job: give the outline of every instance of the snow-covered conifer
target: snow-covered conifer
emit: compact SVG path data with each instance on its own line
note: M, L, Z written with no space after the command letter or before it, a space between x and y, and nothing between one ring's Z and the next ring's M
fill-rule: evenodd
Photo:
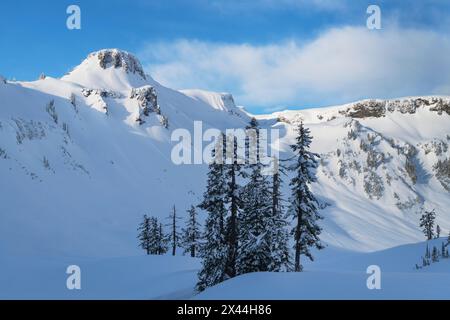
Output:
M439 253L438 249L434 246L433 247L432 253L432 257L431 257L433 262L438 262L439 260Z
M420 221L420 226L427 239L427 240L431 240L433 238L434 234L434 226L436 214L435 216L435 211L434 209L430 211L425 211L423 215L421 216Z
M184 253L189 252L191 257L197 257L200 245L201 238L200 223L198 222L196 210L194 206L190 206L192 207L188 211L188 217L186 221L186 227L182 231L182 245L184 249Z
M151 223L150 218L146 215L143 216L143 220L139 225L138 230L138 234L139 246L146 251L147 255L151 255Z
M244 187L241 200L243 201L242 210L239 215L239 224L238 247L236 259L236 270L237 274L252 272L268 271L271 264L271 237L273 230L273 224L271 208L272 207L270 189L269 183L266 176L263 176L261 172L261 164L254 164L250 175L248 184Z
M296 224L292 231L295 242L294 246L295 250L294 271L302 271L300 256L304 255L313 261L313 258L310 248L314 247L321 250L323 246L319 238L321 232L321 228L318 224L318 220L323 218L318 214L318 202L315 197L310 188L310 184L316 181L315 170L318 165L317 159L318 155L309 151L312 140L309 129L305 128L302 122L298 125L296 141L291 147L295 155L295 163L288 168L293 172L294 176L290 182L291 192L290 205L288 211L288 216L295 220Z
M288 245L288 240L287 223L283 209L281 188L282 182L281 175L283 171L277 158L273 156L273 168L274 170L272 178L271 195L272 204L271 213L272 224L271 233L271 262L269 266L269 271L275 272L284 271L291 271L290 251Z
M226 272L227 276L231 278L236 276L236 263L238 244L238 215L242 207L242 201L241 197L242 193L242 187L240 184L239 180L246 176L242 164L242 159L239 159L238 152L238 142L235 136L229 135L231 136L226 137L227 151L224 168L225 178L225 201L229 214L225 222L225 227L227 246L228 246L227 251L228 254Z
M203 196L203 200L198 207L207 212L207 216L203 236L204 243L201 248L201 255L203 259L198 281L196 288L198 291L202 291L208 287L212 286L226 280L226 270L228 254L228 247L225 235L225 221L227 216L227 212L225 204L226 190L225 172L222 155L223 145L221 138L216 147L217 152L213 152L213 158L216 160L209 164L209 170L206 190ZM219 154L221 159L217 159Z

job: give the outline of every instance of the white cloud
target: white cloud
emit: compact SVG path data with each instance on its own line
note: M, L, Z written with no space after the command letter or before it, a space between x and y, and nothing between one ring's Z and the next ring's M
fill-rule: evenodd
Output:
M239 104L274 108L281 105L296 106L307 105L319 105L346 102L363 98L384 98L409 95L435 94L450 94L450 40L448 36L429 31L392 29L380 31L370 31L364 28L346 27L327 31L314 40L306 43L300 41L290 40L275 44L261 45L210 43L192 40L181 40L170 43L162 43L150 45L140 54L150 74L156 79L166 85L176 88L199 88L232 92Z

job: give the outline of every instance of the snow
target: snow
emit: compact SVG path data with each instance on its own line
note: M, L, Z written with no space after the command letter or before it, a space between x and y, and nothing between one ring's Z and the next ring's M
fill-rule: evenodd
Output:
M448 289L450 283L450 274L448 270L450 266L450 259L445 259L419 270L415 270L415 263L420 264L420 258L425 252L426 244L422 242L415 244L401 246L372 253L357 253L329 247L317 255L317 261L306 264L305 272L297 273L251 273L236 277L204 291L194 297L194 299L205 300L221 299L228 300L293 300L300 299L304 300L313 299L357 299L450 299L450 293ZM379 266L381 271L381 290L370 290L367 286L367 280L371 274L367 274L367 268L373 265ZM439 247L444 238L431 241L430 246L435 245Z
M101 52L113 52L136 67L140 64L130 54L114 49L93 53L69 74L59 79L49 77L33 82L0 82L0 259L7 262L0 265L0 297L48 297L115 298L191 298L200 261L186 257L144 257L137 244L136 229L144 213L165 220L174 204L182 216L190 206L199 203L205 187L207 169L205 165L174 165L170 158L172 146L171 133L179 127L193 131L194 121L203 121L204 128L244 128L250 119L246 111L236 107L232 95L198 90L174 90L163 86L146 74L144 78L138 69L126 69L108 64L102 69L98 56ZM385 297L427 297L428 291L413 290L412 284L428 289L426 282L433 280L438 292L429 297L443 297L447 276L441 274L448 261L433 265L423 272L411 269L423 253L423 235L418 227L421 207L435 208L443 236L450 231L450 196L433 172L436 161L450 157L449 149L440 151L431 145L436 142L449 144L449 115L421 107L413 113L387 112L385 116L353 119L344 112L355 104L296 111L285 111L257 117L264 128L280 128L280 148L283 159L290 155L289 144L294 141L296 123L302 118L314 137L312 149L321 155L322 163L317 172L319 182L312 187L323 204L322 240L330 246L319 254L316 263L307 266L305 274L254 274L234 279L207 291L198 298L225 297L241 297L254 298L266 294L264 288L274 287L273 294L288 298L337 297L341 277L355 283L346 297L376 298L381 294L359 287L369 260L393 265L386 270L386 285L405 289L389 291ZM155 88L161 112L169 121L168 129L163 127L157 114L151 113L140 126L136 121L139 111L138 100L130 98L131 90L144 86ZM65 290L65 266L78 263L95 288L85 288L78 294ZM378 135L372 149L390 159L375 168L367 167L368 153L360 149L363 143L369 143L368 135ZM383 181L384 191L380 198L365 192L366 173L365 169L375 172ZM417 168L417 182L413 183L405 170L406 155L400 149L409 145L416 147L417 153L412 159ZM339 175L342 163L357 163L362 169L349 168L345 178ZM330 284L325 291L311 288L317 279L327 279ZM83 95L83 89L106 90L111 96ZM46 109L53 99L58 119L56 124ZM111 283L112 273L124 275L117 287ZM336 270L325 267L327 261L336 261ZM254 286L252 292L241 289L249 282ZM287 179L282 193L289 195ZM76 103L75 108L69 101L73 93ZM152 286L140 286L139 278ZM200 212L199 218L204 221L206 213ZM348 138L353 129L356 138ZM435 280L442 275L442 284ZM49 167L44 166L44 159L48 160ZM448 101L449 97L436 97ZM297 292L296 287L306 288Z

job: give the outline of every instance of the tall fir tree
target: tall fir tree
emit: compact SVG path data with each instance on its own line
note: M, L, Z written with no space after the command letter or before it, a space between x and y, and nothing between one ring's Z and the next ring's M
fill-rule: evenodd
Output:
M242 201L241 196L242 192L242 188L239 182L240 179L245 177L245 173L243 170L242 161L239 157L238 152L239 145L236 137L231 135L226 138L225 179L226 182L225 187L225 199L229 214L226 220L226 229L225 227L227 246L227 250L228 256L226 264L226 275L231 278L236 276L236 261L238 245L238 235L239 231L238 220L238 215L242 207Z
M223 160L223 136L221 136L213 153L213 160L209 165L209 169L206 190L203 195L203 201L199 204L199 208L206 211L207 215L203 237L204 243L201 247L202 267L198 275L198 282L196 286L197 291L202 291L227 279L226 270L228 258L228 245L226 237L225 222L227 217L226 200L226 189L225 170Z
M314 259L310 250L313 247L320 249L324 248L319 237L321 230L317 220L323 219L318 212L318 202L314 195L310 189L310 184L316 181L315 170L318 165L317 159L318 155L309 151L312 140L309 129L304 127L302 122L298 125L296 141L291 147L294 154L295 163L288 168L295 174L290 183L291 191L290 205L288 211L288 215L297 222L291 233L294 237L295 245L294 270L297 272L302 271L301 254L312 260Z
M282 181L281 174L283 174L283 170L277 157L273 157L272 162L273 169L272 182L271 198L272 202L271 215L272 220L271 249L272 260L269 266L269 271L276 272L286 272L291 270L290 252L288 244L289 239L287 229L288 224L285 218L282 194L281 191Z
M178 228L178 220L182 218L177 216L176 208L174 204L171 213L169 216L171 233L170 231L169 239L172 251L172 255L174 256L176 255L177 247L180 245L181 241L181 237Z
M239 274L254 272L268 271L271 263L271 237L272 233L271 198L268 181L266 177L261 174L261 165L256 164L252 166L248 184L244 187L242 197L243 203L242 210L239 215L239 229L238 246L236 262L236 272Z
M248 184L243 189L242 198L243 204L241 213L239 217L239 235L237 259L237 274L250 272L267 271L277 271L288 270L289 250L287 243L286 223L282 213L280 185L281 181L278 169L272 176L272 187L269 177L262 172L268 167L262 164L261 138L259 125L256 119L252 118L247 128L246 153L246 174L249 178Z
M429 240L433 239L434 233L434 226L436 215L435 216L435 211L434 209L430 211L425 211L423 215L421 216L420 221L420 226L427 240Z
M191 257L195 257L198 256L199 247L200 247L201 238L200 223L198 222L196 210L194 206L190 206L192 207L187 211L188 215L188 219L186 221L186 227L182 231L182 243L184 250L184 254L189 252Z

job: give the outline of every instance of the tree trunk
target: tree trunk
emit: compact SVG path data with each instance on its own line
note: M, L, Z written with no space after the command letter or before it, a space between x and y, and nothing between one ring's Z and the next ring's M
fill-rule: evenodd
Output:
M297 223L295 234L295 260L294 271L297 272L301 272L302 270L301 264L300 261L300 256L301 252L300 251L301 247L300 242L301 234L300 223L301 219L300 218L300 214L298 214Z
M173 210L173 226L172 243L172 255L175 256L176 254L176 241L177 243L176 234L176 210L174 205Z
M236 185L235 166L236 165L232 164L231 181L231 214L230 219L229 242L229 250L228 273L229 277L236 277L236 261L237 239L237 214L238 206L236 197L235 192L236 194Z

